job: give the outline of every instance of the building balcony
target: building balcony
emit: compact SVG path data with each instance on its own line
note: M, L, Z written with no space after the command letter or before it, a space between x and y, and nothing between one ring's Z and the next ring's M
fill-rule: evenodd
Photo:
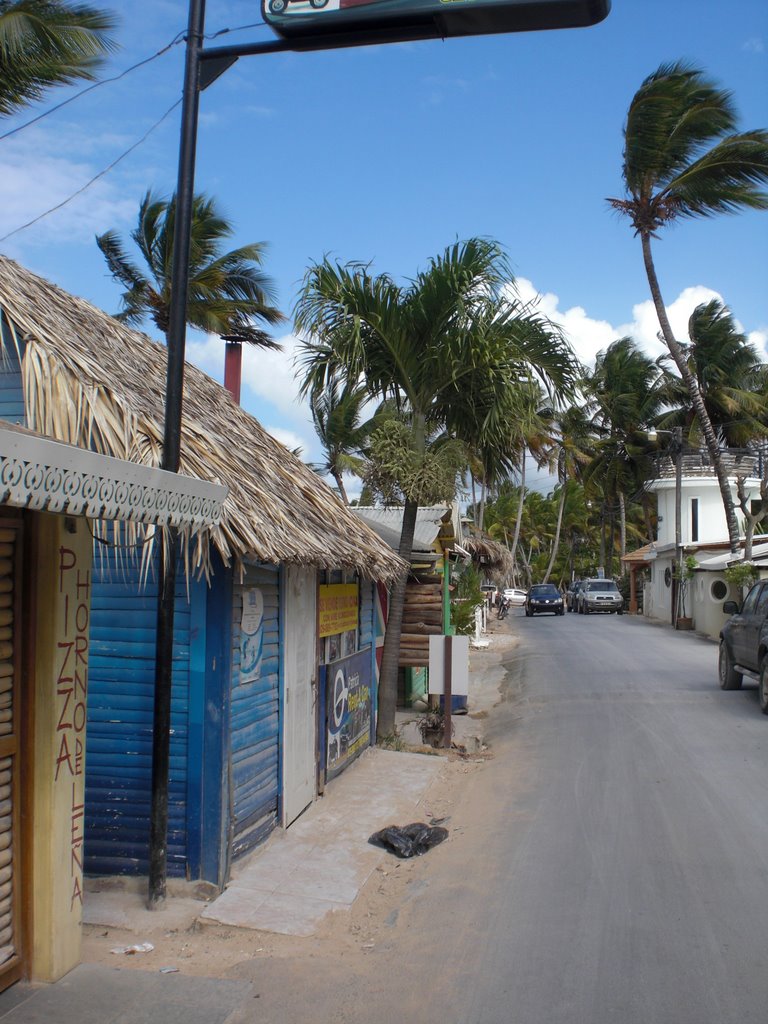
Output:
M768 452L732 448L723 450L722 459L729 477L741 476L760 480ZM681 460L682 478L714 478L715 474L711 458L707 450L684 447ZM674 453L664 452L654 457L653 479L659 480L668 479L674 480L676 475L676 458Z

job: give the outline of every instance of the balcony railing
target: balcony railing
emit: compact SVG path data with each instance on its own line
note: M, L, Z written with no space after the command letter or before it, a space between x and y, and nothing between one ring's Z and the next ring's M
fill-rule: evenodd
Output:
M767 452L732 448L723 450L721 456L722 462L729 476L743 476L761 479ZM695 477L714 477L714 468L708 450L684 447L681 458L682 477L686 478ZM654 475L656 479L676 478L676 457L674 452L663 452L654 457Z

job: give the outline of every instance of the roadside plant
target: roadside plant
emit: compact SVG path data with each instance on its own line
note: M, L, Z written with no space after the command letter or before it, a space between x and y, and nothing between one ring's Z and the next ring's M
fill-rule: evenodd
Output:
M694 577L699 564L694 556L690 555L684 559L681 565L676 566L673 572L673 578L678 581L679 587L679 597L680 613L681 617L686 618L686 599L688 587L690 582Z
M759 578L759 572L757 567L751 562L739 562L725 568L724 575L727 582L731 585L740 589L743 595Z
M481 579L478 570L472 566L468 566L457 576L455 592L452 596L451 605L451 623L457 635L470 635L474 633L475 627L475 610L483 604L485 597L481 587Z

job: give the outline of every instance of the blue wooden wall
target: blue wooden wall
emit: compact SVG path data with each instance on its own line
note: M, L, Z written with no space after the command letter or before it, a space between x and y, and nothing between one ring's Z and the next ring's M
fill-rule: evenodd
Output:
M141 588L137 561L131 559L122 565L94 562L91 618L86 769L85 870L93 874L146 874L147 868L151 781L151 762L157 586L153 579ZM177 582L173 658L172 714L170 759L168 857L168 875L186 874L187 844L188 753L191 651L200 637L193 636L191 624L206 596L205 583L191 583L188 603L184 573L179 572Z
M20 362L7 320L4 314L0 313L0 334L2 341L2 353L0 353L0 419L5 420L14 424L26 425L23 397Z
M230 783L232 814L230 829L232 835L231 858L241 856L268 836L277 823L279 792L279 703L281 666L279 604L279 571L275 566L247 566L244 584L234 586L232 626L232 669L230 699ZM258 671L243 672L243 636L240 628L243 608L243 594L250 588L258 588L263 598L263 619L259 641L261 648Z

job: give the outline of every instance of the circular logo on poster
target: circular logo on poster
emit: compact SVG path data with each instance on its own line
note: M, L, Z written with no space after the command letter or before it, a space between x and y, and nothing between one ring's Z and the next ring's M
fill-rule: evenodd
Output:
M336 672L333 687L333 695L332 708L334 727L334 731L338 731L342 724L346 711L349 691L345 674L343 669L339 668Z

